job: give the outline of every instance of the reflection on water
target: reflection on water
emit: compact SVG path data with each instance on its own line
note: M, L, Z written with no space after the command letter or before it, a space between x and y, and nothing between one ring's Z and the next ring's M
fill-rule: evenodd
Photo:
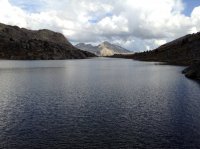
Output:
M19 148L114 148L200 148L200 88L199 84L191 80L185 78L181 73L182 67L162 65L156 65L153 63L139 62L130 60L95 58L96 59L82 60L52 61L0 61L0 148L9 148L7 149Z

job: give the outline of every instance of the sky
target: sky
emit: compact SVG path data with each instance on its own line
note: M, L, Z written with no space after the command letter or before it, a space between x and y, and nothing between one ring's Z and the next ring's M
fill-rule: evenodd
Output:
M159 47L159 46L182 36L200 31L200 0L58 0L0 0L0 22L5 24L14 25L34 30L43 29L49 29L54 31L63 33L68 40L74 44L82 42L96 45L104 41L107 41L119 45L132 51L144 51L153 49Z
M185 6L184 12L183 13L188 16L190 16L192 11L193 11L194 8L200 6L200 0L183 0L183 2Z

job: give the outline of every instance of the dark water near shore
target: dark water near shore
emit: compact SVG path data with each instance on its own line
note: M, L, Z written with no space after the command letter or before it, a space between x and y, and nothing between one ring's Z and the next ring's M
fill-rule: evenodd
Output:
M138 62L132 60L95 58L97 59L81 60L53 61L0 61L0 148L4 149L41 148L56 148L60 149L65 148L111 148L115 149L122 148L200 148L200 86L197 82L187 79L181 73L183 67L163 65L155 65L155 63Z

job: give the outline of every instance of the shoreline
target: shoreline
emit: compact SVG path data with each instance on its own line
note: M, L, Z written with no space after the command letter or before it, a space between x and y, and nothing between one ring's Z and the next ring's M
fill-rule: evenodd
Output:
M134 58L134 54L128 56L126 55L119 55L107 56L110 58L119 58L130 59L138 61L151 62L157 62L159 66L160 65L169 65L180 66L184 66L187 68L183 69L182 74L186 75L184 76L190 79L196 80L200 80L200 60L187 60L183 61L185 60L175 61L165 61L153 59L147 59L149 58L144 59L140 58Z

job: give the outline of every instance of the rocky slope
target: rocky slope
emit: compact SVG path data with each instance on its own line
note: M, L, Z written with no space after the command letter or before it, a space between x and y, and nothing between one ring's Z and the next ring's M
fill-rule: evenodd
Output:
M135 59L149 61L157 61L164 62L181 65L190 65L192 64L194 60L200 60L200 33L195 33L197 34L193 34L187 35L178 39L163 45L156 49L151 51L139 53L134 54L133 57Z
M106 41L102 43L97 46L92 46L94 45L88 44L80 43L76 45L77 48L90 52L91 52L99 56L111 56L115 54L124 54L131 53L131 52L117 45L112 44Z
M15 26L6 25L0 23L0 59L22 60L38 60L43 59L47 60L52 59L79 59L96 56L95 55L89 52L83 51L76 48L61 34L48 30L41 30L35 31L29 30Z

